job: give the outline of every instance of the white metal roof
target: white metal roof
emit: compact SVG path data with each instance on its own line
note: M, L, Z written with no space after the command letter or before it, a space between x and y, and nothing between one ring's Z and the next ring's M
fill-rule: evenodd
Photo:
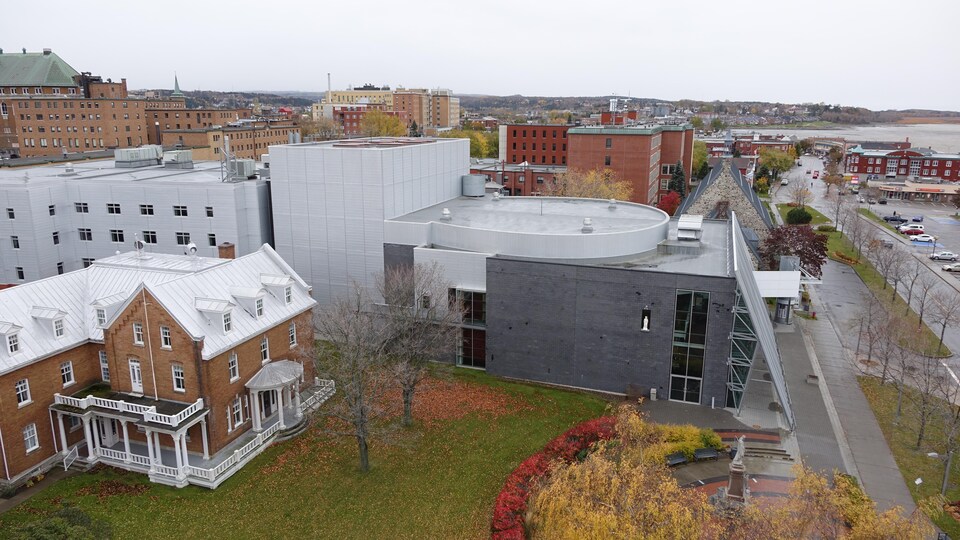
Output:
M30 316L37 319L52 320L65 316L65 312L57 308L34 306L30 312Z
M137 259L134 252L98 260L88 268L0 290L0 335L18 332L20 351L11 355L4 347L0 347L0 374L90 341L102 341L103 331L97 324L95 308L113 300L114 296L126 292L125 304L135 301L143 288L149 292L192 337L204 340L202 355L206 360L254 336L292 316L312 308L316 303L309 294L310 288L267 244L258 251L233 260L171 255L154 255L147 259ZM264 315L258 318L239 310L234 311L232 331L225 335L219 325L213 325L196 307L197 298L230 298L230 289L237 287L260 287L262 274L287 277L292 287L291 303L269 295L264 297ZM36 305L64 312L64 335L57 340L49 330L49 322L31 316ZM129 263L133 260L139 261L139 267Z

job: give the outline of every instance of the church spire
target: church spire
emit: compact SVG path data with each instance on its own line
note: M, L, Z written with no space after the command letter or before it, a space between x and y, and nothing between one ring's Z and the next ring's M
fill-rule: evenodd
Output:
M172 94L172 97L176 98L180 98L185 97L181 90L180 89L178 79L176 73L175 75L175 81L174 90Z

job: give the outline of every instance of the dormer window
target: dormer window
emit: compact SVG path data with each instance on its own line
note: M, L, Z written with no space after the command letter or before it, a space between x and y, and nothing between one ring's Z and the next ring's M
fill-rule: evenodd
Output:
M263 299L261 298L257 298L255 304L255 309L256 317L259 318L263 316L264 312Z
M101 308L96 308L96 314L97 322L98 326L103 327L106 325L106 311Z
M226 334L232 330L232 308L236 305L228 301L218 299L202 298L195 298L195 308L203 314L209 324L213 324L220 323L223 333Z
M285 304L291 304L292 302L292 286L288 286L284 288L284 298Z
M222 314L223 331L225 334L230 332L232 329L232 316L230 310Z
M106 327L109 319L114 316L122 305L124 301L128 298L128 294L124 292L120 292L109 296L100 298L93 302L92 306L95 310L95 314L98 326L102 328Z
M54 319L53 326L54 335L56 338L60 338L64 336L64 322L62 318Z
M9 353L12 354L18 353L20 349L19 342L19 338L17 332L6 336L7 348Z

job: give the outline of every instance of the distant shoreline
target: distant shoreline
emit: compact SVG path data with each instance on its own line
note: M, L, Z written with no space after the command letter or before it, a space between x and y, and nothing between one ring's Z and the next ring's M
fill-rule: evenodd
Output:
M771 129L810 130L839 130L870 127L917 125L960 125L960 117L910 117L901 119L895 122L870 123L862 124L840 124L832 122L811 122L791 124L747 125L731 125L730 129L744 130Z

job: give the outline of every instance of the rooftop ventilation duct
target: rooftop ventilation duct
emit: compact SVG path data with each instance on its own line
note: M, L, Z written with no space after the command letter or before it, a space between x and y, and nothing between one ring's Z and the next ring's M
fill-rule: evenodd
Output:
M128 148L116 149L114 152L115 166L118 168L136 168L162 164L163 154L162 146L158 145L146 145L136 148Z

